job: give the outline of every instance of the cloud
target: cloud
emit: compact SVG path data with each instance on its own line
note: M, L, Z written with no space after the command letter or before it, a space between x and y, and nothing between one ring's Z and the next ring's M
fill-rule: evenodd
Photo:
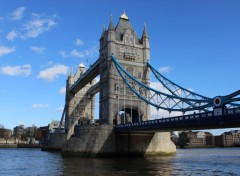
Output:
M55 79L59 77L59 75L66 75L68 71L69 68L67 66L58 64L46 69L39 72L38 77L45 80L49 81L53 81Z
M15 48L14 47L10 48L11 47L0 46L0 57L7 54L11 53L15 51Z
M175 116L182 115L182 113L180 112L171 112L169 115L169 112L165 110L159 109L160 110L156 110L158 109L152 106L150 106L150 115L151 119L163 118L171 116ZM159 82L150 82L150 87L160 92L168 94L172 94Z
M64 87L62 87L59 91L60 94L65 94L66 92L66 88Z
M43 51L46 49L44 47L40 47L32 46L30 49L38 54L43 54Z
M167 93L169 93L169 91L159 82L150 82L150 87L160 92Z
M167 67L163 67L159 68L159 72L162 73L169 73L171 69L169 66L165 66Z
M6 38L8 40L13 41L18 35L16 31L14 30L10 32L9 32Z
M22 37L25 38L35 38L39 36L39 35L44 33L48 31L56 25L58 23L55 20L55 16L46 17L43 15L36 14L32 14L33 18L33 19L24 24L24 29L23 29L25 33Z
M84 44L84 43L81 39L77 38L74 43L75 43L76 46L80 46Z
M96 46L92 46L92 48L83 50L84 51L79 51L75 49L74 49L68 53L64 51L61 51L59 52L62 57L75 57L80 58L89 57L93 57L94 55L94 54L98 53L98 50Z
M169 111L163 110L162 109L156 110L158 109L152 106L150 106L150 119L155 119L166 118L170 116L170 117L183 115L182 112L175 112L175 111L170 113L169 115Z
M63 108L65 107L61 106L55 109L57 112L61 112L65 109Z
M70 56L73 57L83 58L85 56L83 52L78 51L74 49L74 50L71 51Z
M99 75L95 78L96 82L96 83L100 81L100 76Z
M32 106L31 107L35 109L44 108L46 108L50 106L47 104L32 104Z
M68 56L65 51L59 51L60 55L65 58L65 57L69 57Z
M20 7L16 9L10 16L12 20L21 20L23 16L23 14L26 8L24 7Z
M22 66L7 66L0 68L0 72L3 74L11 76L27 76L31 74L31 67L32 69L31 65L24 65Z

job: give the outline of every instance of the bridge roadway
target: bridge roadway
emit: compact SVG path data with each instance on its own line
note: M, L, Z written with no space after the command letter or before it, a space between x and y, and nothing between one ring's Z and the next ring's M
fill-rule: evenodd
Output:
M240 127L240 108L236 108L234 109L226 109L224 113L226 115L214 115L213 111L209 112L193 114L181 116L166 118L152 120L126 124L122 124L115 126L115 131L118 132L163 132L176 131L197 130L210 129L229 128Z
M89 69L75 82L69 90L72 93L77 93L79 91L89 83L98 75L99 75L100 61L100 59L97 59L93 65L90 65Z

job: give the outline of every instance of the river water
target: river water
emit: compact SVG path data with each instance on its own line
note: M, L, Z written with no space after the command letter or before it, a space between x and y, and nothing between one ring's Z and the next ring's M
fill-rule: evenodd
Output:
M221 148L199 149L178 149L176 156L160 157L134 158L88 158L66 157L62 157L60 152L44 152L39 149L13 149L0 149L0 176L31 176L36 175L60 176L64 175L69 176L149 176L184 175L217 175L221 176L226 175L240 175L240 148Z

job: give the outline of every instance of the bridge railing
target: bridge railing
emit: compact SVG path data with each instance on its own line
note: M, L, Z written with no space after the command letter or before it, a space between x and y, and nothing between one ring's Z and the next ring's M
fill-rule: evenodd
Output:
M193 120L200 119L214 118L223 117L221 116L215 116L213 111L209 112L207 112L195 114L192 114L181 116L172 117L159 119L144 121L132 123L124 124L120 124L115 127L118 128L133 127L140 126L145 126L157 124L161 124L175 122L180 122ZM225 110L224 115L228 116L233 115L239 114L239 116L236 118L240 118L240 112L240 108L234 108L232 109L226 109L226 112Z

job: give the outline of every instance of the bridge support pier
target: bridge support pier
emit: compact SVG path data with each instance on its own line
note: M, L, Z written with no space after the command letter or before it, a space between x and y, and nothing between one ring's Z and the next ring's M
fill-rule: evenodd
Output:
M67 134L63 133L50 133L47 141L45 142L47 143L42 144L41 149L43 151L61 151L63 145L67 140Z
M117 139L118 137L117 144L117 150L118 154L125 155L147 156L150 155L171 155L176 153L176 147L174 143L170 140L170 133L168 132L149 132L139 133L141 132L136 133L130 132L132 133L125 133L117 134Z
M176 147L170 139L170 133L166 132L148 133L116 133L113 125L100 125L98 126L76 126L75 131L75 135L70 138L63 146L62 150L62 154L66 156L91 156L95 157L108 156L118 156L116 155L124 156L135 155L135 156L158 155L168 155L176 153Z

